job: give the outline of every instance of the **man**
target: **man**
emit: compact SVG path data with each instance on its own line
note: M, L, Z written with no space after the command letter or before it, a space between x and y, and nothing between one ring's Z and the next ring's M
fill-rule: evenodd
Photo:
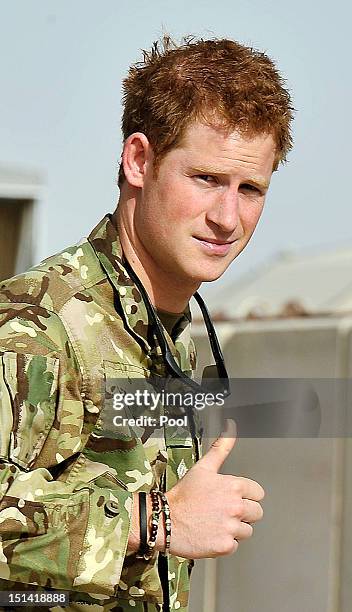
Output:
M2 591L63 589L70 591L70 610L133 610L138 611L187 610L190 560L234 553L240 541L252 536L253 524L262 517L262 488L252 480L218 473L235 442L234 425L229 421L226 432L197 463L200 441L197 429L190 435L166 427L160 437L148 428L118 431L109 421L103 395L112 395L116 378L123 385L141 377L168 375L160 339L151 318L156 310L162 323L162 334L182 374L190 377L195 367L195 351L190 336L189 301L202 282L217 280L249 241L261 214L271 175L290 148L291 101L274 66L267 56L230 40L186 41L178 48L165 37L162 49L156 43L141 63L132 66L124 83L123 152L119 178L120 196L116 211L102 220L87 239L25 273L0 285L0 360L1 440L0 571ZM159 520L154 554L147 560L135 555L141 543L140 491L146 491L148 526L153 508L149 492L156 487L166 491L171 514L170 557L158 554L165 551L165 521ZM60 610L60 600L46 600L50 609Z

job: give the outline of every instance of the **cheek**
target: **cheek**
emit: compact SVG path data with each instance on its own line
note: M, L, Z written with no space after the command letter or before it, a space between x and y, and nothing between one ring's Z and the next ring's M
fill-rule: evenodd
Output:
M163 210L162 215L163 222L168 224L170 230L170 224L184 225L199 215L199 206L196 200L192 199L191 195L184 192L173 192L169 191L159 203ZM172 229L177 230L177 225Z
M162 203L164 203L165 213L169 219L173 221L191 219L199 216L204 208L204 200L205 194L200 192L196 185L187 177L167 177L163 176L158 187L158 200Z
M243 209L241 216L242 225L245 233L252 233L254 230L260 218L261 214L263 210L263 204L258 205L254 204L247 204Z

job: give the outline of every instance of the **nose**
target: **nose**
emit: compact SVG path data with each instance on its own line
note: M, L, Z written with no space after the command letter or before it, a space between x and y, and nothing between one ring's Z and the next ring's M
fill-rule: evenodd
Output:
M239 195L238 190L230 189L223 194L221 199L213 202L211 208L208 209L206 216L207 220L217 225L222 232L227 233L231 233L236 229L240 222L239 209Z

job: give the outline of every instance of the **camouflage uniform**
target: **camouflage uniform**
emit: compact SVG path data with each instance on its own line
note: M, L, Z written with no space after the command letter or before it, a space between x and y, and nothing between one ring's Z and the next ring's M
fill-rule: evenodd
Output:
M104 217L88 238L56 255L29 271L1 284L0 291L0 590L52 588L70 590L70 606L46 608L54 611L67 610L156 612L162 610L163 594L156 556L149 562L136 560L135 554L126 553L134 491L148 491L162 480L169 490L194 462L194 443L187 432L164 430L161 437L152 436L148 429L139 430L138 437L116 434L112 427L103 429L101 419L104 391L113 377L129 381L138 377L148 377L152 371L160 375L165 374L160 348L148 322L146 310L140 294L123 266L120 241L115 227L109 217ZM168 567L169 610L187 610L190 562L171 555ZM190 375L195 367L195 351L190 335L190 315L188 311L179 323L174 341L165 333L171 349L181 369Z

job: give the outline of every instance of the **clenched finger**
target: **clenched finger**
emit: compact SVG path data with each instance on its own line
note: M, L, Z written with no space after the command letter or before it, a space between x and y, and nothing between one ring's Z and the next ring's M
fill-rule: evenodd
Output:
M239 541L250 538L253 534L253 527L249 524L245 522L238 521L234 521L233 530L233 538Z
M246 499L243 499L243 513L241 517L242 521L249 523L253 523L258 521L263 518L263 511L262 507L258 502Z
M235 478L240 481L242 497L245 499L251 500L259 502L264 498L265 494L264 489L256 482L250 479L242 477Z

